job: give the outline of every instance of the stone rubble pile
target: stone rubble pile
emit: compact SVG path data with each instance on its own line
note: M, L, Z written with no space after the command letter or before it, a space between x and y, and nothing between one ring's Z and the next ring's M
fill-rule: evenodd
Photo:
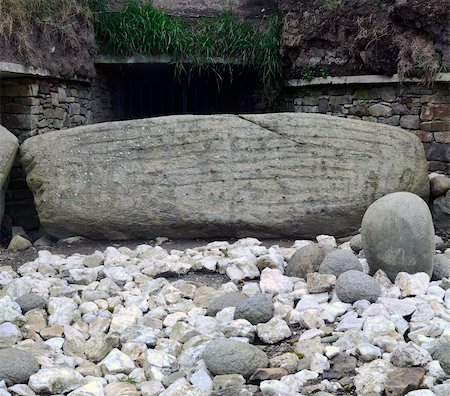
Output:
M135 249L110 247L87 256L78 254L66 258L41 249L37 258L14 271L11 267L0 267L0 395L139 396L274 395L279 396L355 394L360 395L450 395L450 248L435 256L436 267L431 280L428 274L399 272L393 281L380 269L370 277L359 235L338 246L333 236L318 236L316 241L297 241L292 248L264 247L258 239L248 238L232 242L215 242L193 249L167 251L160 246L140 245ZM231 280L217 288L195 281L183 280L183 275L193 271L225 274Z

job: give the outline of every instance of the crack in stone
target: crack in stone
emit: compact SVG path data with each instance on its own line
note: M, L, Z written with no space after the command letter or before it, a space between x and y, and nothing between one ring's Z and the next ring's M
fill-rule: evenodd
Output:
M242 115L238 115L238 117L257 126L261 128L269 131L281 137L289 139L291 141L296 145L301 147L302 146L308 144L306 143L298 140L294 138L286 133L281 132L277 130L264 125L262 125L255 121L246 118L246 117Z

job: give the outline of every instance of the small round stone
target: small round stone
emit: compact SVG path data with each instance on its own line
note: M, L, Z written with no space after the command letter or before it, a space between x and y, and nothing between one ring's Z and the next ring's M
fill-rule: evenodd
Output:
M21 296L16 299L17 304L20 306L23 314L33 309L45 309L46 305L46 300L42 297L36 294L35 294L29 293L31 294L26 294Z
M240 292L229 292L214 298L210 302L207 309L207 316L214 316L220 311L225 308L230 307L236 307L239 303L247 298L247 296Z
M352 252L344 250L335 250L327 255L321 264L319 268L319 273L324 274L330 274L334 275L338 277L343 273L350 270L363 271L363 266Z
M22 350L14 348L8 348L4 349L0 349L0 379L4 380L9 387L15 384L22 384L27 383L31 375L35 373L39 370L39 363L32 355Z
M274 313L274 305L269 297L264 295L256 295L248 298L244 300L237 305L235 310L234 319L244 319L248 320L251 324L255 325L259 323L266 323L273 317Z
M206 366L211 373L215 375L230 374L240 374L246 378L249 378L257 368L263 368L267 367L269 363L267 355L260 349L253 345L230 339L217 339L210 342L206 347L202 356Z
M318 272L318 269L324 258L325 254L322 248L317 244L313 243L303 247L296 251L289 261L285 269L285 275L292 277L297 277L306 279L306 274L314 272Z
M367 300L374 303L381 295L381 287L372 277L360 271L350 270L340 275L336 283L335 291L340 300L346 303L353 303L359 300Z
M350 246L353 251L357 253L359 253L362 249L363 251L363 247L361 234L359 234L354 236L353 236L350 241Z
M432 280L440 280L444 278L450 278L450 259L445 256L446 255L441 254L437 254L434 259L434 267L433 271Z

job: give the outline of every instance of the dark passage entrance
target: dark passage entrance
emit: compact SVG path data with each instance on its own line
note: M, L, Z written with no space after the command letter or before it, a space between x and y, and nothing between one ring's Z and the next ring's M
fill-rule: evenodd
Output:
M229 113L249 113L254 111L254 92L256 80L253 73L236 69L231 78L228 72L219 78L212 72L193 73L189 75L183 73L179 76L175 76L174 66L164 65L127 65L121 67L114 78L114 119L119 120L133 119L178 114L206 114Z

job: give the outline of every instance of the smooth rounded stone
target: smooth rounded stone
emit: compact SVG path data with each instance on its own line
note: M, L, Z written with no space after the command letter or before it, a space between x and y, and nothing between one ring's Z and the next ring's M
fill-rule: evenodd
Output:
M267 355L260 349L253 345L229 339L217 339L210 342L203 351L202 357L209 371L214 375L231 374L240 374L246 378L249 378L257 368L263 368L268 367L269 361Z
M343 273L338 278L336 282L335 291L340 300L346 303L353 303L359 300L367 300L374 303L381 295L381 287L372 277L360 271L351 270Z
M431 178L430 181L430 195L432 199L446 194L450 189L450 178L444 175L435 175L437 176Z
M450 259L444 255L442 254L437 254L434 259L434 267L432 276L432 280L440 280L443 278L450 278Z
M431 276L433 269L433 261L435 249L434 238L434 228L430 212L426 203L419 196L406 192L397 192L385 196L379 199L368 208L362 220L361 231L364 249L371 273L375 273L378 269L382 269L393 282L398 272L407 272L413 274L419 272L424 272Z
M14 162L16 155L17 150L19 146L19 142L16 136L15 136L6 129L0 125L0 225L3 218L5 206L4 205L4 198L6 187L6 182L9 176L11 168Z
M352 252L344 250L336 250L328 254L327 254L323 261L319 267L319 273L324 274L330 274L334 275L338 277L343 273L350 270L363 271L363 267L358 259Z
M444 247L444 241L441 236L435 235L435 249L438 250L442 250Z
M287 265L285 269L285 275L292 277L297 277L306 279L306 275L309 273L318 272L319 267L323 260L325 256L324 250L317 244L313 243L305 246L297 250L294 254L289 260Z
M27 239L20 235L15 235L11 240L8 246L8 251L20 251L25 250L31 247L32 247L32 243Z
M14 348L7 348L3 349L0 349L0 379L4 380L8 386L19 384L27 383L31 375L35 373L39 370L39 363L32 355L22 350Z
M439 197L434 200L430 206L433 218L434 224L436 228L441 229L450 230L450 189L446 194Z
M272 114L218 115L181 115L89 125L32 137L21 145L21 159L27 174L27 181L33 193L42 226L51 235L61 238L71 235L80 235L96 239L123 239L152 238L163 235L173 238L232 237L243 235L274 237L316 236L326 232L337 236L346 235L358 229L363 213L375 198L392 191L410 190L426 197L429 189L427 165L424 150L419 139L400 128L319 114L277 113ZM311 182L311 168L322 170ZM122 191L133 191L133 200ZM186 178L186 168L193 170ZM215 142L206 148L204 142ZM74 177L73 163L78 167Z
M440 365L446 374L450 376L450 341L446 341L448 342L439 342L432 352L432 356L434 360L438 360Z
M244 319L248 320L251 324L255 325L259 323L266 323L273 317L274 313L274 305L271 300L270 296L260 295L254 295L240 302L236 307L234 315L234 319Z
M26 294L21 296L16 299L16 301L20 306L23 314L34 309L45 309L47 304L45 299L41 296L36 294L30 293L31 294Z
M356 253L359 253L362 249L363 251L363 247L361 234L357 234L350 239L350 246L352 250Z
M207 312L207 316L214 316L220 311L225 308L230 307L235 307L242 301L247 299L246 295L240 292L229 292L216 297L212 298L208 305Z

